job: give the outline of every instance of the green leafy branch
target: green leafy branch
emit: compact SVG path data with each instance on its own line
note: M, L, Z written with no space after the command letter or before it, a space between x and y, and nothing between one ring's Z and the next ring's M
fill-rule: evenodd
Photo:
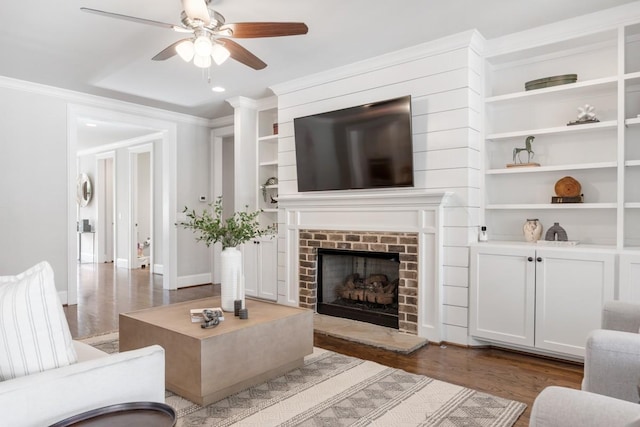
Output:
M248 213L248 206L245 206L247 210L236 212L230 217L226 219L222 218L223 212L222 197L218 197L215 203L208 204L213 210L213 215L210 210L206 209L199 215L195 210L189 210L186 206L183 211L186 213L187 220L179 223L183 228L193 230L197 235L196 240L204 242L208 247L213 243L221 242L224 248L234 247L246 242L254 238L266 235L274 234L276 230L275 226L269 226L261 229L258 217L262 210Z

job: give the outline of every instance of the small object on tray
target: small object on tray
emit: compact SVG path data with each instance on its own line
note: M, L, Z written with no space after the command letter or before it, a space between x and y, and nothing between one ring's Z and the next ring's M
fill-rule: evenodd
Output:
M205 321L204 310L209 310L217 313L220 321L224 321L224 315L223 311L219 306L214 308L202 308L190 309L190 315L192 323L201 323Z
M569 122L567 125L568 126L592 123L596 123L600 121L596 118L595 111L595 107L586 103L583 107L578 107L578 113L577 120Z
M561 75L547 77L534 80L525 83L525 89L526 91L550 87L560 85L574 83L577 81L577 74L567 74Z
M574 203L583 203L584 201L584 197L585 196L581 195L580 196L572 197L564 197L552 196L551 204Z

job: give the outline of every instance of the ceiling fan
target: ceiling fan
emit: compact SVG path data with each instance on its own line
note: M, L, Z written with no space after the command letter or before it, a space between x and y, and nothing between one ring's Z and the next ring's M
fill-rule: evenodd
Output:
M151 59L158 61L166 60L178 54L186 62L193 60L195 66L208 69L212 60L220 65L229 57L256 70L264 69L267 64L230 38L256 38L301 35L308 33L308 28L305 23L291 22L259 22L225 23L225 18L209 6L211 0L182 0L183 10L180 17L182 25L177 25L84 7L79 8L83 11L120 19L171 29L180 33L190 33L189 37L177 41L164 49Z

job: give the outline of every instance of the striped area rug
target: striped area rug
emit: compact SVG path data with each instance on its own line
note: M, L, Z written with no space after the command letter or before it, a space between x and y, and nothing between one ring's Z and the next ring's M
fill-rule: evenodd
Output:
M166 402L175 409L179 417L177 426L253 426L257 427L278 426L438 426L454 427L463 426L493 427L512 426L527 406L523 403L501 398L459 386L322 349L315 348L313 353L305 358L304 366L274 379L250 388L205 407L200 406L170 392L166 393ZM104 335L102 339L94 338L89 343L106 351L117 349L117 335Z

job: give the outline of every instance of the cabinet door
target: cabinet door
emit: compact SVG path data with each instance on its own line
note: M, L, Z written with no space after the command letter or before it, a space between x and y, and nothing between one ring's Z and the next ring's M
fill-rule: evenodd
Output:
M619 256L620 270L619 275L620 279L619 286L619 299L623 301L633 301L640 302L640 253L624 253Z
M475 337L526 346L534 346L534 321L535 273L534 250L531 248L479 245L471 248L470 270L471 274L470 287L470 334Z
M611 253L567 251L538 249L537 253L536 272L536 328L535 347L543 349L583 357L587 336L591 330L600 328L603 302L614 298L614 274L615 256Z
M277 299L277 256L276 239L267 238L259 240L258 261L258 297L261 298L276 301Z

